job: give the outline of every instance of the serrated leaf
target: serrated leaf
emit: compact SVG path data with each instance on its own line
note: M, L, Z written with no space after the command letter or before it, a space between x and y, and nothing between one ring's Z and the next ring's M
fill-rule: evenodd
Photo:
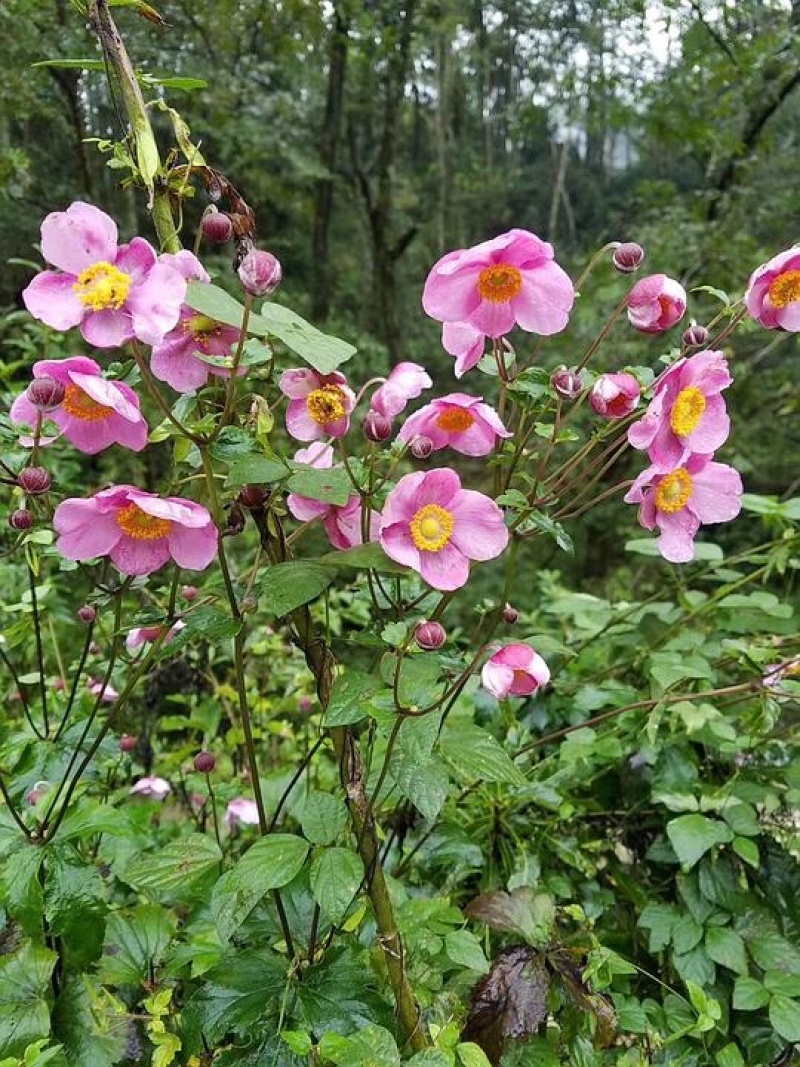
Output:
M734 987L732 1003L733 1008L738 1011L749 1011L758 1010L765 1006L770 1000L770 993L758 980L744 975L736 979Z
M303 470L297 470L289 477L286 487L289 491L301 496L338 506L344 506L354 494L353 486L345 470L338 468L316 469L310 468Z
M522 886L509 893L502 891L494 891L480 895L466 907L465 913L469 918L486 923L493 930L513 933L524 938L534 946L543 947L550 941L555 919L555 905L552 897L547 894L535 893L531 887Z
M22 1056L28 1046L50 1034L50 1013L47 997L50 978L57 959L56 953L26 941L13 954L0 956L0 1056Z
M382 687L381 680L373 675L353 670L339 674L334 681L329 702L324 716L324 725L329 728L353 724L364 718L367 713L362 705Z
M157 851L143 856L128 866L124 873L123 880L141 892L158 899L167 900L184 898L190 892L194 882L218 866L223 856L215 841L203 834L191 833L184 838L170 842Z
M500 1061L507 1039L519 1040L532 1037L547 1017L547 995L550 979L543 961L532 949L518 946L501 951L493 963L490 971L474 988L466 1023L462 1035L465 1040L477 1042L493 1064Z
M279 1003L286 990L288 960L266 950L245 949L226 959L204 975L200 986L189 999L183 1014L184 1026L197 1035L199 1045L201 1033L209 1042L217 1042L230 1033L248 1036L255 1031L258 1023L268 1016L271 1006Z
M211 909L216 921L220 939L227 940L241 925L253 909L269 891L284 886L295 877L303 865L309 846L308 842L296 836L288 834L271 834L252 845L232 870L225 873L214 886L211 902Z
M226 487L238 487L249 484L266 485L282 481L290 473L286 466L277 460L261 455L249 454L235 458L231 464L225 483Z
M447 797L449 790L449 778L441 760L431 756L410 756L403 753L396 753L391 765L391 774L401 792L426 819L432 820L437 817Z
M339 796L315 791L309 794L305 800L301 817L301 827L304 835L311 843L319 845L329 845L341 834L347 825L348 813L344 800Z
M482 974L486 973L489 969L489 965L480 942L476 936L469 930L456 930L446 934L444 940L445 951L448 957L452 962Z
M781 994L774 994L769 1005L769 1019L776 1032L784 1039L791 1042L800 1042L800 1002L799 1002Z
M69 975L61 991L53 1011L53 1029L68 1056L70 1067L105 1067L123 1060L130 1023L124 1005L102 991L97 980L87 975Z
M477 781L500 782L516 785L526 785L527 779L495 738L485 730L472 724L447 724L440 743L440 751L460 779L469 782Z
M126 985L136 986L150 979L152 971L158 967L166 954L177 921L174 915L158 904L143 904L133 909L111 913L107 919L103 958L100 964L100 977L104 983L115 986Z
M740 935L728 927L709 927L705 936L705 945L708 955L715 963L719 964L740 975L747 975L748 967L744 942Z
M364 873L363 863L358 855L349 849L339 848L326 848L315 855L310 868L310 883L313 896L325 916L336 924L340 923L350 905L356 897L362 882Z
M491 1063L479 1045L472 1042L461 1042L456 1047L456 1054L463 1067L491 1067Z
M670 821L667 825L667 835L684 870L691 869L712 847L729 842L733 839L733 832L725 823L697 814L688 814Z
M300 561L291 561L273 565L263 570L259 580L259 606L266 612L280 618L318 597L334 579L334 571L315 563Z

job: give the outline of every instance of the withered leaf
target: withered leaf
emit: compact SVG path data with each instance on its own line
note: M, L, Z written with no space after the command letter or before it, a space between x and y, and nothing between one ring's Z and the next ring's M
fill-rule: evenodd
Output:
M519 887L511 892L497 891L482 894L468 905L465 912L468 917L485 923L492 929L512 933L522 937L530 944L538 948L544 948L550 940L555 914L553 899L546 894L537 894L529 887Z
M548 956L549 962L560 978L568 995L582 1011L589 1013L595 1017L594 1046L600 1048L607 1048L613 1043L618 1031L618 1021L615 1009L609 1000L600 994L592 992L584 981L580 967L564 951L557 951Z
M461 1040L475 1042L481 1047L493 1065L498 1065L507 1039L524 1039L533 1035L547 1017L546 1001L549 984L549 976L542 957L535 950L525 946L516 946L500 951L488 974L477 983L473 990L468 1016Z

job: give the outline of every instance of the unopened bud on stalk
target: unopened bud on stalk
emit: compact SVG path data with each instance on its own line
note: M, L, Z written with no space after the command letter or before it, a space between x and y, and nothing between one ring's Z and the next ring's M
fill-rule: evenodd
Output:
M375 442L382 442L386 440L391 436L392 430L392 420L388 417L374 410L370 410L364 420L363 425L364 433L368 440Z
M45 412L55 409L61 404L65 396L65 386L48 375L33 380L26 389L26 396L30 403L40 411Z
M684 332L682 336L683 345L687 347L699 347L706 344L710 336L707 328L699 324L693 323Z
M121 752L128 754L133 752L137 746L137 738L131 735L123 734L119 740L119 748Z
M639 244L631 242L626 242L619 245L614 251L612 257L613 264L618 271L622 273L632 273L636 271L643 262L645 255L644 249Z
M580 375L564 366L562 366L555 371L551 378L551 384L556 393L561 397L568 400L574 400L579 396L583 390L583 386Z
M253 296L267 296L276 290L282 279L282 266L276 257L267 251L252 249L244 257L238 267L238 276L246 292Z
M416 626L414 633L414 638L419 648L425 651L435 651L441 648L445 643L447 639L446 629L438 622L434 621L423 621Z
M198 588L192 585L187 585L182 587L181 592L183 599L187 602L191 602L195 600L198 594Z
M509 603L506 603L502 612L502 619L508 624L512 624L516 623L519 617L519 611Z
M238 500L241 505L251 510L259 509L264 504L265 494L263 488L256 484L244 485L239 494Z
M30 529L33 524L33 516L31 512L26 509L16 509L8 518L9 525L14 529L20 531L24 531Z
M212 206L204 215L201 222L202 236L212 244L223 244L229 241L233 235L233 226L229 216Z
M197 772L205 774L209 774L214 770L216 763L215 756L209 751L201 751L196 756L194 760L194 767Z
M308 713L312 711L313 706L313 702L309 696L301 696L298 700L298 710L302 713Z
M432 453L433 449L433 442L428 436L418 435L412 441L410 447L411 454L417 459L422 460L428 459Z
M95 621L96 617L96 609L90 605L86 604L80 607L76 613L79 620L87 624Z
M51 477L46 469L42 467L30 467L21 471L17 477L17 485L29 496L37 496L45 493L51 488L52 482Z

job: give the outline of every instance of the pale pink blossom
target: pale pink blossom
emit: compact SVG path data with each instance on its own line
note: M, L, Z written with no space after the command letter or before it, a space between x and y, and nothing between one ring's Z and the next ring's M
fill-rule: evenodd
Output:
M164 800L171 791L171 787L168 781L163 778L155 776L145 776L138 780L130 789L130 794L139 795L148 798L160 800Z
M150 626L133 628L129 631L125 641L126 650L133 652L144 644L154 642L159 639L166 628L162 624ZM167 630L163 644L167 643L185 628L186 624L183 620L179 619Z
M790 332L800 332L800 246L796 246L770 259L754 271L749 280L745 298L745 302L748 312L759 324L768 329L780 329Z
M186 281L173 266L158 261L155 250L145 239L136 236L129 244L119 245L116 223L104 212L88 203L75 202L64 212L51 213L44 219L41 229L41 250L46 262L58 269L40 272L22 293L26 307L31 314L53 328L64 331L79 325L85 341L98 348L118 347L134 338L148 344L156 344L175 326L186 291Z
M595 413L608 420L622 419L632 413L639 404L641 392L640 384L634 376L626 372L602 374L591 388L589 395L589 403Z
M233 830L237 825L254 826L259 825L259 817L258 808L255 801L245 798L236 798L228 803L225 815L225 823L229 830Z
M483 666L481 674L482 685L499 700L511 696L530 696L538 689L547 685L550 679L550 672L544 660L529 645L522 643L510 643L495 651Z
M724 443L730 431L730 422L721 393L732 381L723 352L706 350L680 360L668 369L657 383L653 397L643 417L628 429L628 440L635 449L647 450L651 463L661 472L667 472L681 464L688 455L694 453L710 455Z
M658 528L660 535L657 541L658 550L666 560L677 563L689 562L694 556L694 538L701 525L728 521L738 516L741 506L742 483L739 473L730 466L714 462L710 456L691 455L684 464L666 474L651 466L640 474L624 498L627 503L639 503L639 521L645 529Z
M59 427L61 434L82 452L93 455L116 443L135 451L141 451L147 443L148 427L141 413L138 396L130 386L123 382L107 380L96 362L84 355L58 360L46 360L35 362L33 369L34 380L47 377L63 386L64 396L58 405L49 409L45 418ZM27 390L16 398L9 411L12 423L35 428L40 412L28 399ZM39 444L51 444L57 437L41 437ZM26 436L20 439L24 445L32 445L32 438Z
M401 413L406 407L410 400L417 398L424 390L432 387L432 379L422 366L412 362L401 362L392 369L387 379L373 394L370 403L371 409L390 419Z
M493 500L476 491L463 489L457 472L446 467L403 476L387 498L383 511L380 529L380 542L387 555L396 561L417 571L428 584L440 590L454 590L464 585L469 577L470 561L491 559L501 555L508 543L509 535L501 510Z
M286 415L286 426L290 435L299 441L316 441L326 437L341 438L347 433L355 399L354 395L347 385L345 377L337 371L325 376L312 369L296 369L284 372L279 383L280 390L289 400Z
M460 379L467 371L475 367L480 361L484 354L486 338L485 334L467 323L453 322L445 322L442 331L442 343L445 351L456 358L454 371L455 377Z
M59 535L56 548L65 558L81 561L107 555L123 575L144 575L160 569L172 558L180 567L192 570L205 570L217 553L217 530L206 508L189 500L175 497L163 498L131 486L121 485L102 490L88 499L70 498L58 505L53 520L54 528Z
M640 279L632 288L627 298L627 313L630 323L639 331L649 333L663 332L677 324L685 313L687 300L685 289L675 280L663 274L653 274Z
M87 682L87 689L92 696L99 697L102 702L107 703L113 703L119 698L119 692L109 683L104 684L101 680L95 679L89 679Z
M505 427L494 409L483 402L481 398L459 393L453 393L434 400L408 418L398 434L398 439L406 444L418 437L426 437L431 440L434 451L450 447L464 455L483 456L492 452L500 440L513 436Z
M770 664L765 667L763 678L763 685L769 688L781 690L783 680L796 681L800 682L800 656L788 661L781 663Z
M546 336L558 333L566 327L574 299L574 288L567 274L554 260L553 247L526 230L512 229L506 233L468 249L461 249L448 253L435 264L426 280L422 301L425 313L442 322L466 324L489 337L496 338L508 333L517 325L524 330Z

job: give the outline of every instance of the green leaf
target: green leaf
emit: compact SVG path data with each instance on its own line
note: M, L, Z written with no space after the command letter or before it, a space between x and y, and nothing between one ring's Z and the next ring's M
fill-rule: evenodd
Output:
M270 1007L281 1002L287 982L288 960L266 950L245 949L226 959L204 975L201 986L190 998L183 1012L184 1027L197 1035L197 1044L201 1045L201 1033L209 1043L219 1042L228 1032L248 1036L264 1018L271 1018Z
M753 978L745 976L741 976L736 979L734 987L732 1003L733 1008L738 1011L749 1011L758 1010L765 1006L770 1000L770 994L760 982Z
M304 835L311 843L319 845L329 845L341 834L347 825L348 815L345 803L339 796L315 791L309 794L305 800L301 818L301 827Z
M354 494L353 486L345 470L340 468L318 469L297 469L289 478L286 487L292 493L337 506L344 506Z
M373 675L353 670L338 675L334 681L328 706L325 713L324 724L327 728L353 724L364 718L367 713L362 705L382 687L381 680Z
M759 848L756 842L748 838L738 836L733 839L732 848L740 858L750 866L757 870L760 866L760 857Z
M457 1045L456 1052L459 1059L464 1067L491 1067L491 1063L479 1045L472 1042L465 1042Z
M331 570L314 563L302 561L291 561L277 564L262 570L259 582L259 603L261 608L268 613L280 618L318 597L333 580L334 574Z
M138 985L151 978L151 971L157 968L165 956L177 921L174 915L158 904L143 904L131 910L115 912L108 916L104 946L104 955L100 965L100 977L103 982L110 985Z
M515 785L525 785L528 780L493 736L478 726L464 723L453 724L449 722L445 728L440 744L440 751L459 779L470 783L476 780L488 782L500 782Z
M341 1067L400 1067L400 1054L392 1034L383 1027L370 1025L347 1037L336 1033L324 1033L319 1044L319 1053L322 1058Z
M776 1032L784 1039L791 1042L800 1042L800 1002L799 1002L781 994L774 994L769 1005L769 1019Z
M30 942L24 942L16 951L9 955L0 956L0 1056L22 1056L28 1046L37 1040L47 1038L50 1033L50 1012L47 1000L50 978L57 959L56 953Z
M649 950L654 953L662 951L671 941L673 928L679 916L677 909L672 905L652 903L646 906L639 919L639 925L650 931L649 938Z
M218 322L240 328L243 322L244 306L224 290L212 284L196 281L188 281L185 302L189 307ZM252 314L247 332L263 336L269 331L253 328L253 318Z
M88 915L96 920L98 913L105 911L105 889L97 867L81 861L77 854L68 856L56 853L48 857L44 896L45 914L53 934L61 936L77 920ZM102 938L102 923L100 923L100 935Z
M701 941L703 934L703 928L690 915L682 915L675 923L672 930L672 939L675 952L680 955L691 951Z
M323 374L329 374L355 354L356 347L335 337L323 333L288 308L272 302L267 302L262 305L257 321L257 326L267 334L276 338L316 370Z
M448 932L444 937L445 952L450 960L460 966L468 968L481 974L488 972L489 965L479 940L471 931L465 929Z
M108 995L94 978L87 975L69 975L61 991L53 1011L53 1027L67 1054L71 1067L103 1067L123 1060L129 1029L129 1021L123 1004Z
M764 976L763 982L766 989L773 993L779 993L789 997L800 997L800 975L792 975L779 971L767 971Z
M314 855L310 870L310 882L312 894L325 916L335 923L340 923L349 907L358 894L364 875L363 863L355 852L344 848L327 848Z
M688 814L672 820L667 824L667 835L684 870L691 869L711 848L731 841L734 835L727 825L698 814Z
M747 975L748 967L744 942L740 935L730 928L724 927L711 927L706 931L705 942L706 950L709 956L715 963L719 964L740 975Z
M184 838L170 842L155 852L142 856L127 867L124 873L123 880L141 892L163 900L184 899L191 890L194 883L218 865L222 858L219 847L209 836L192 832Z
M380 573L397 574L404 574L408 572L407 568L390 559L384 552L379 543L375 542L370 542L345 550L339 550L327 553L318 558L318 562L338 568L350 568L358 570L372 569Z
M407 1062L407 1067L452 1067L451 1058L443 1050L433 1049L429 1049L420 1052L411 1057Z
M31 68L35 68L46 67L58 69L74 69L104 71L105 67L104 61L94 58L90 59L72 58L60 58L56 59L43 60L30 64Z
M302 867L309 848L308 842L296 836L287 834L271 834L252 845L232 870L225 873L214 886L211 902L211 909L216 921L220 938L226 940L238 929L253 909L270 890L282 887L293 879Z
M182 650L197 639L216 644L233 638L241 627L241 623L219 608L212 605L203 605L184 614L185 627L172 638L166 647L171 655Z
M391 773L398 787L403 794L426 819L432 820L437 817L447 797L449 789L449 778L442 761L432 756L420 756L414 757L401 752L396 753L391 765Z
M747 1067L738 1047L734 1043L730 1043L716 1053L716 1059L717 1067Z
M230 467L225 483L226 487L238 487L249 484L266 485L281 481L288 476L289 472L285 465L277 460L263 455L249 454L235 458Z

